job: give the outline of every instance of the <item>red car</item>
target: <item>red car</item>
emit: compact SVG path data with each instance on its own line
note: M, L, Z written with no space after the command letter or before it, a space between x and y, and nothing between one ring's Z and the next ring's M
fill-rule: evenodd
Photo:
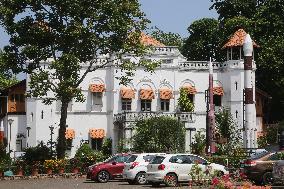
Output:
M87 178L92 180L97 181L101 183L105 183L109 181L110 179L121 178L122 178L122 174L124 167L124 162L132 155L128 154L117 154L113 156L101 163L95 164L89 167L88 173L87 174Z

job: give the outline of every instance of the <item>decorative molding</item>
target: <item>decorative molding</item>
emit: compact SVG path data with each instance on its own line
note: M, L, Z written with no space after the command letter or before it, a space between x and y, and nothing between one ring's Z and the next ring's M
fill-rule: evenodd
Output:
M139 83L144 82L148 82L152 83L151 77L150 79L148 76L144 76L140 81L139 79Z

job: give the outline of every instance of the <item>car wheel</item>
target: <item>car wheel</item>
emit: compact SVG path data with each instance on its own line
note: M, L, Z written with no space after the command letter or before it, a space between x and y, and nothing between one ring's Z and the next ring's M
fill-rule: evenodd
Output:
M98 182L103 183L105 183L109 181L110 177L109 173L106 171L100 171L97 176L97 178Z
M141 172L137 174L135 178L136 183L140 185L146 184L147 180L146 179L145 173L144 173Z
M165 182L166 186L174 187L178 185L178 180L176 175L172 173L170 173L166 175L166 177Z
M264 185L268 185L273 183L273 177L272 172L267 172L263 174L262 178L262 182Z

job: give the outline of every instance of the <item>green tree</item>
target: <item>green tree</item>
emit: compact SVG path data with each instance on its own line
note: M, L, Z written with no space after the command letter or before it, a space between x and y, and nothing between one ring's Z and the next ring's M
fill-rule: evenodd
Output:
M210 18L204 18L193 22L188 28L189 36L185 41L181 51L184 56L189 60L203 61L207 61L211 58L210 57L214 59L215 60L222 60L226 57L225 56L224 52L220 51L222 43L223 43L221 33L219 29L219 24L218 20Z
M188 92L185 88L181 88L180 91L180 97L178 99L178 104L180 111L185 112L193 112L194 110L194 105L192 101L188 98Z
M253 17L256 11L257 7L261 5L265 0L219 0L211 0L212 4L213 3L210 9L215 9L219 15L219 20L225 20L229 18L237 17L242 16L249 18Z
M179 152L184 152L185 148L185 129L183 124L177 120L169 117L155 117L147 119L138 121L135 126L135 134L132 139L133 143L133 150L136 152L168 152L172 153Z
M253 37L253 39L262 47L256 51L256 57L257 69L256 74L257 86L269 92L272 96L272 111L271 116L274 121L281 120L284 114L282 110L284 107L284 103L278 103L284 101L284 91L283 87L284 81L283 72L284 66L283 55L284 43L283 39L284 25L284 2L277 0L258 0L248 1L214 0L211 8L215 8L219 14L219 20L222 22L227 22L227 20L232 19L236 17L241 16L247 20L247 24L251 27L246 28Z
M181 48L182 44L183 44L183 40L181 36L180 35L176 33L168 32L168 33L163 31L156 27L155 27L150 30L150 35L154 38L161 42L162 43L167 46L176 46L180 48Z
M205 131L204 129L197 131L194 136L194 142L192 142L191 146L192 150L192 153L200 155L205 155L206 142Z
M122 83L129 81L129 77L133 75L133 70L137 66L144 66L147 71L152 70L156 65L148 62L142 61L137 64L126 61L120 64L116 60L120 58L123 53L130 53L139 56L146 52L144 45L140 43L141 32L146 28L148 21L145 17L144 13L140 11L140 5L138 0L73 0L61 1L39 0L2 0L0 3L0 22L10 36L10 44L4 47L4 54L6 63L9 62L11 69L15 72L23 71L29 73L31 77L30 84L31 89L29 92L32 97L42 97L45 104L49 104L53 101L57 100L61 100L61 113L58 143L57 144L57 155L59 159L65 157L66 143L65 135L68 103L74 98L78 103L84 101L84 96L82 95L80 85L88 73L93 72L108 65L113 64L121 68L124 73L119 77ZM48 65L48 70L40 66L40 62L48 59L52 58ZM102 62L98 61L100 56L105 56L106 61ZM53 97L47 96L48 91L55 95ZM28 66L25 65L29 62Z
M215 114L216 124L216 133L218 133L221 139L225 139L225 142L221 143L218 144L218 154L224 155L233 153L234 149L236 149L242 146L241 139L241 134L239 129L238 131L238 127L233 118L230 112L231 111L227 109L223 109L223 110Z
M11 71L9 71L9 65L7 65L4 59L3 53L0 49L0 90L2 90L13 85L17 83L18 81L15 76L13 76Z

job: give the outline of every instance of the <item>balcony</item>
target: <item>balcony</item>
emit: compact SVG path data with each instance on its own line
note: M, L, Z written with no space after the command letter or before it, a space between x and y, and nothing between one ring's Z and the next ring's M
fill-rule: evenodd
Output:
M187 122L191 123L195 122L196 117L195 113L187 112L181 112L177 113L175 112L171 113L167 112L122 112L124 113L115 114L114 117L114 122L118 122L122 123L127 122L134 122L145 119L149 118L165 116L169 117L176 118L182 122Z

